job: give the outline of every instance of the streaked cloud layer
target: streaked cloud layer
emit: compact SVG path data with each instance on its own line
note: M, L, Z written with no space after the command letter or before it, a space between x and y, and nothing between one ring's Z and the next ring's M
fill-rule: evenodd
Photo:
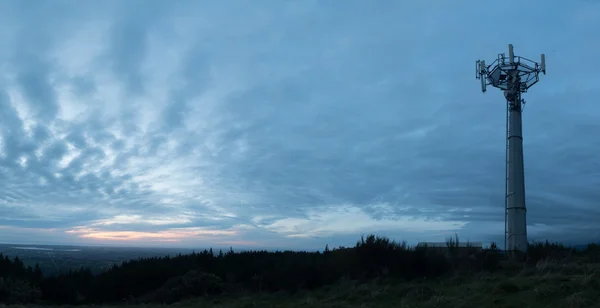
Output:
M512 42L517 54L537 60L541 52L547 53L548 75L525 96L524 133L529 232L533 238L583 242L600 239L600 191L599 141L596 132L600 131L600 80L590 68L599 67L600 2L590 1L565 2L550 6L541 1L500 5L478 1L262 1L116 1L88 2L58 1L0 1L0 242L199 246L239 245L257 247L310 248L351 244L360 234L374 232L411 241L440 240L452 234L479 241L500 240L503 230L505 108L502 93L493 89L483 95L474 76L474 61L481 58L491 61Z

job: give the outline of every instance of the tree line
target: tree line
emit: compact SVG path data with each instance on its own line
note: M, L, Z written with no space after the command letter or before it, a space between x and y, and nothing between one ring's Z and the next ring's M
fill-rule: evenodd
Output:
M496 271L503 255L494 247L481 250L473 248L457 249L458 239L447 241L448 249L444 252L423 247L409 247L403 242L396 242L384 237L370 235L360 239L354 247L325 248L323 252L280 251L276 252L258 251L235 252L231 250L215 252L211 249L196 253L171 257L142 258L125 262L96 275L88 269L83 268L54 276L44 277L38 266L26 267L21 260L0 255L0 302L13 303L78 304L94 304L124 302L151 302L170 303L190 297L240 292L295 292L302 289L309 290L332 284L342 279L365 281L376 279L400 279L408 281L425 278L432 279L460 271L465 272ZM600 249L592 243L584 252L577 252L562 245L547 243L531 243L526 261L534 264L541 259L566 253L584 256L591 262L600 262Z

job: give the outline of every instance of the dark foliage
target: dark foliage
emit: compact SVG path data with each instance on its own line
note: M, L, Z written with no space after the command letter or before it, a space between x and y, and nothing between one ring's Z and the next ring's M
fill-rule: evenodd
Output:
M0 302L19 303L41 302L49 304L89 304L123 302L151 302L170 303L187 297L213 295L225 292L250 291L267 292L308 290L331 284L343 279L366 281L378 278L389 278L407 280L433 278L459 271L475 272L483 270L492 271L498 269L503 254L495 247L483 250L472 249L460 250L454 244L442 249L412 248L383 237L370 235L359 240L354 247L331 249L327 246L323 252L301 252L289 251L277 252L257 251L213 253L212 249L197 253L167 257L146 258L128 261L115 266L96 276L88 269L72 270L57 276L43 278L39 267L27 268L19 258L11 259L0 255ZM527 256L530 262L560 255L563 251L575 252L563 246L547 243L532 243ZM598 261L598 246L590 245L587 250L579 253Z
M25 267L24 263L17 257L11 259L7 256L5 256L0 253L0 302L13 303L34 302L40 298L41 293L38 287L43 278L40 268L36 265L34 268L30 267Z
M72 304L83 303L88 289L95 278L89 269L82 269L78 270L70 270L66 273L61 275L48 277L39 284L42 291L42 299L49 302L53 303Z
M184 275L170 279L157 290L151 292L146 295L141 297L138 301L145 302L158 302L167 304L182 300L189 297L200 296L214 295L222 293L225 287L221 278L213 274L206 273L196 270L192 270Z
M551 260L555 262L564 263L570 263L577 252L575 248L566 247L559 243L552 243L546 240L545 242L538 242L530 243L528 249L526 259L528 264L533 265L542 260Z
M593 262L596 263L600 262L600 245L599 245L595 243L591 243L589 244L588 244L584 251L585 254L589 262Z

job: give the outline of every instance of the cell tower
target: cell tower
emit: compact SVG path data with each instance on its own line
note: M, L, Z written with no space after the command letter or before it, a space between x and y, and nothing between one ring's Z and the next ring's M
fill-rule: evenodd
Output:
M476 78L481 80L482 92L486 92L486 86L490 85L504 91L504 95L507 101L506 126L506 171L505 194L505 224L504 247L510 253L517 251L523 252L527 251L528 242L527 237L526 212L522 135L522 112L525 102L520 96L539 81L539 72L545 74L545 55L541 54L541 64L513 54L513 45L509 43L509 52L507 58L503 52L490 65L486 65L484 60L476 60Z

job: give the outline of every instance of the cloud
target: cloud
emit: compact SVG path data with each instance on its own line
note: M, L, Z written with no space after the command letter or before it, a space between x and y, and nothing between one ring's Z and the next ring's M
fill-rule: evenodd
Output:
M168 5L162 1L106 1L101 3L35 2L25 6L15 0L0 3L0 182L0 241L26 242L35 237L46 243L201 246L206 245L295 248L321 248L325 245L350 245L362 234L374 232L413 242L424 240L439 241L452 234L478 241L502 240L504 215L505 107L501 93L492 89L483 95L472 71L475 59L491 60L511 42L517 54L536 59L541 52L547 53L548 73L525 97L524 138L529 231L532 239L550 238L574 242L597 240L599 164L593 155L600 147L593 133L600 124L598 78L581 68L600 65L594 51L598 44L590 31L599 21L595 2L568 3L540 13L541 1L529 2L519 11L474 2L424 4L403 2L368 4L355 1L340 3L263 1L249 3L227 2L212 4L184 1ZM509 14L520 23L492 22Z
M402 231L415 233L422 232L429 232L458 230L467 224L463 221L451 221L439 219L434 220L416 216L400 216L393 214L394 209L389 206L383 205L383 212L387 212L387 217L374 218L357 207L348 207L338 206L327 209L317 209L309 210L307 214L307 218L285 218L266 225L265 228L272 230L278 233L284 234L288 237L319 237L330 236L336 234L357 234L364 230L370 230L371 232ZM350 225L348 221L352 222Z

